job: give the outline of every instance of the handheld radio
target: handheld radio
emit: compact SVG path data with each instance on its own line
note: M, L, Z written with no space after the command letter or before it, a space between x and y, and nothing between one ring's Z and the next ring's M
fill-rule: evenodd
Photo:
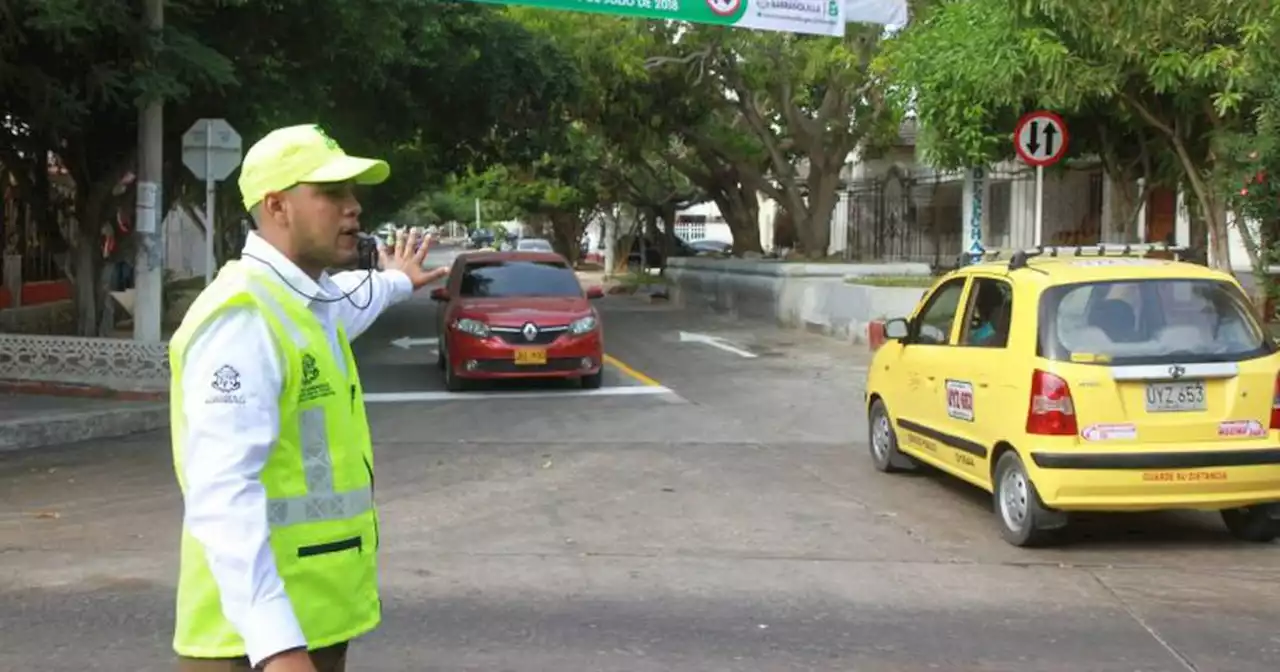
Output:
M358 256L358 270L378 270L378 241L374 236L360 231L358 234L357 250Z

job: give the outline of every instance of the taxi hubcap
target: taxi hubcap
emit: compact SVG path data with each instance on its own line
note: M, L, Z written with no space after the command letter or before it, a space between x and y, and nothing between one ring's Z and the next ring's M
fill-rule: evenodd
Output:
M1001 513L1007 525L1014 530L1021 530L1025 523L1028 510L1028 487L1025 477L1019 470L1011 469L1006 472L1002 479L1001 496Z
M876 419L872 439L872 445L876 458L880 460L885 460L889 452L890 434L890 430L888 418L885 414L881 413Z

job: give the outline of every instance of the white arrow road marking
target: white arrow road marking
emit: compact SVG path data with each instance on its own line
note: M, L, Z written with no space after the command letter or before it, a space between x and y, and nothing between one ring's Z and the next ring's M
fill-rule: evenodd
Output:
M439 338L419 338L403 337L390 342L394 346L403 349L409 349L414 346L425 345L437 345Z
M733 353L745 358L758 358L756 354L729 344L719 337L703 334L680 331L679 334L680 342L692 342L701 343L715 347L725 351Z

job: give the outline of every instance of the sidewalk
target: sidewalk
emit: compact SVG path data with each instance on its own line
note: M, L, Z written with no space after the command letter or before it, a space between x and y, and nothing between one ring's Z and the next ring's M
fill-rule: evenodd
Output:
M35 394L0 393L0 453L131 434L167 427L169 423L168 402L156 401Z

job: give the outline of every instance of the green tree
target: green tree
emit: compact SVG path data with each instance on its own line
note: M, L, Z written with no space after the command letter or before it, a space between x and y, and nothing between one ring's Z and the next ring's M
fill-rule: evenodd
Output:
M500 9L465 3L440 3L427 0L387 0L376 3L224 0L169 4L163 39L148 39L132 0L14 0L0 11L0 138L0 158L10 170L19 165L33 191L46 172L36 164L50 150L67 167L75 183L75 212L80 224L69 242L77 249L76 275L82 334L95 332L97 308L103 305L101 287L84 280L98 278L97 234L112 201L127 203L132 196L114 189L135 162L137 99L159 94L166 102L165 205L181 198L203 203L203 185L195 185L180 161L178 138L197 117L226 117L250 143L274 126L320 122L352 153L373 153L391 159L393 178L365 200L365 221L388 219L428 184L437 183L460 166L488 164L495 156L538 157L555 134L540 113L545 101L568 97L575 85L555 46L507 18ZM233 220L239 212L234 185L221 188L219 211Z
M0 114L8 122L0 125L0 160L23 175L28 193L43 189L49 172L44 158L52 151L74 183L71 201L76 223L64 244L74 252L70 270L75 277L79 330L82 335L95 335L100 329L100 309L105 303L98 239L103 221L120 199L116 189L136 161L136 100L158 95L167 100L183 100L195 89L214 88L234 81L231 61L204 45L184 24L191 16L188 6L173 7L170 23L159 39L153 39L142 24L134 3L121 0L96 2L24 0L6 3L0 36ZM62 235L54 228L45 235ZM40 220L53 224L47 215Z
M1083 122L1073 127L1097 130L1092 150L1103 156L1122 157L1130 166L1141 161L1159 176L1173 172L1188 189L1197 215L1209 233L1213 265L1227 267L1225 196L1215 185L1240 171L1226 155L1232 138L1249 133L1260 101L1275 76L1280 38L1280 7L1273 3L1241 3L1228 0L1195 0L1175 4L1146 0L1117 3L1082 3L1075 0L957 0L939 4L895 39L882 60L884 69L914 102L933 160L944 166L975 165L1008 156L1008 135L1018 114L1038 107L1055 109ZM1241 231L1255 269L1260 262L1257 245L1248 231Z
M587 224L605 200L605 191L600 179L600 167L605 149L599 138L591 134L580 123L572 123L565 127L562 142L536 161L525 163L515 162L494 164L482 172L472 172L464 182L464 191L486 201L505 204L518 213L524 223L541 230L549 230L553 247L572 262L577 262L580 240Z
M680 41L688 49L705 51L709 89L705 94L725 99L768 159L763 171L749 158L733 162L750 184L779 203L795 221L801 250L811 257L825 257L830 237L830 222L840 184L842 169L856 147L878 147L897 134L898 122L894 107L886 102L881 81L869 70L880 43L881 26L850 24L843 39L783 33L699 27Z

